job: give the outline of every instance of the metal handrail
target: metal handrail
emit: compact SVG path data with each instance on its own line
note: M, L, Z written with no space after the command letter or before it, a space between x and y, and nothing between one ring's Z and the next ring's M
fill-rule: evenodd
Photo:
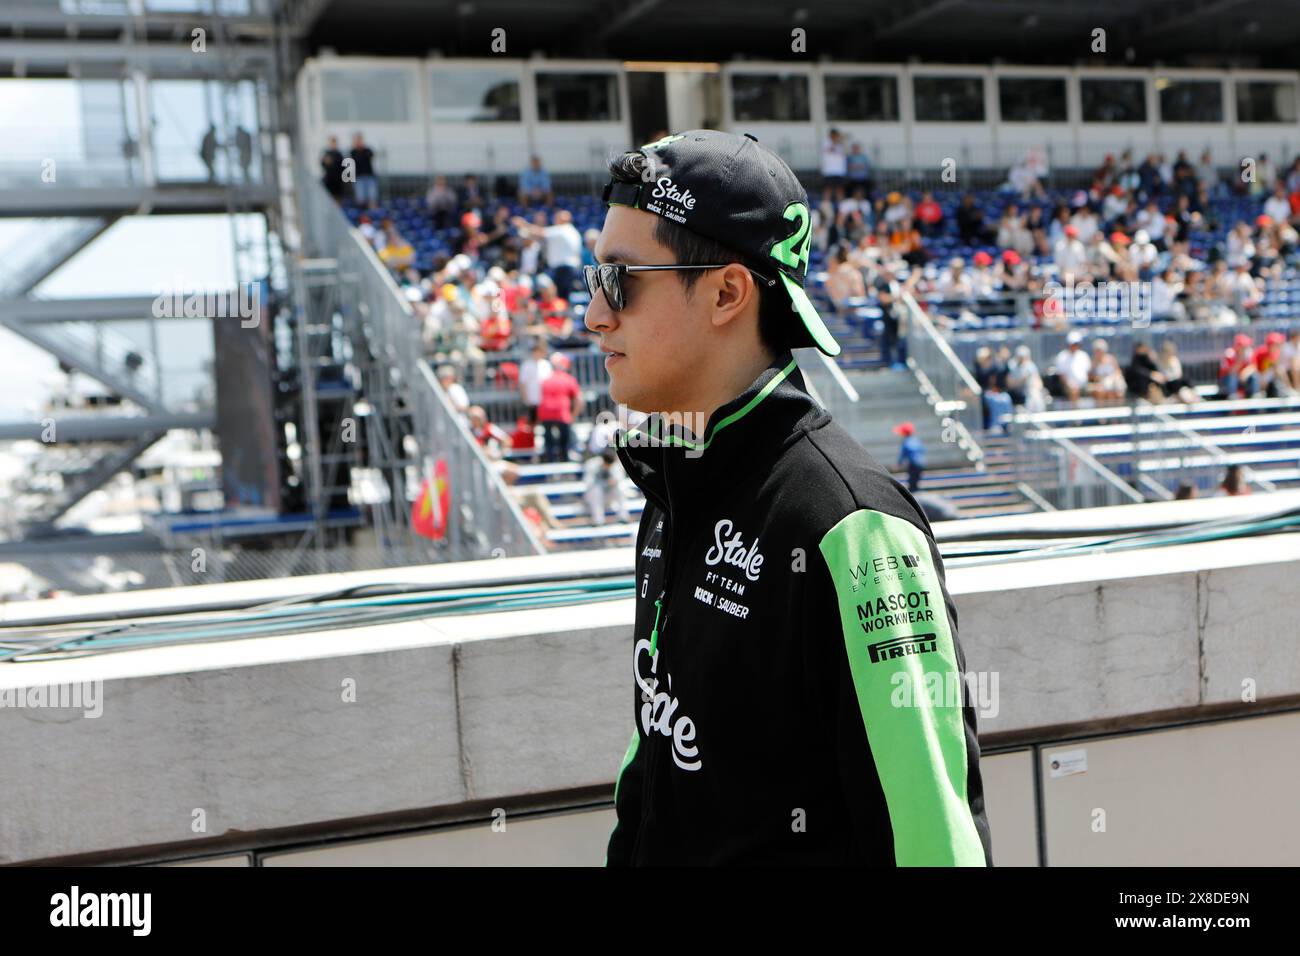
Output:
M1232 464L1230 456L1220 447L1211 442L1198 432L1190 429L1163 410L1146 399L1140 397L1135 406L1135 422L1139 419L1141 414L1147 413L1178 432L1214 456L1217 464L1225 466ZM1267 479L1259 477L1247 464L1239 464L1247 480L1253 482L1263 490L1270 492L1277 491L1276 486Z

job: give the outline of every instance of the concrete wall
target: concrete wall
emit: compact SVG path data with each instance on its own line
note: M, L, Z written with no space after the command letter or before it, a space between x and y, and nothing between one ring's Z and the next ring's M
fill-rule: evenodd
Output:
M0 708L0 863L157 848L156 857L179 857L295 842L308 833L361 834L360 820L488 819L492 808L563 807L568 793L608 794L631 729L625 713L632 600L560 608L439 618L373 628L124 652L71 660L0 665L0 691L102 680L101 716L85 717L83 708ZM1078 734L1130 730L1167 711L1184 720L1235 713L1259 713L1300 696L1299 535L1283 535L1136 552L951 569L968 669L998 678L996 704L981 715L981 735L990 751L1050 743ZM591 555L514 559L346 576L436 580L630 563L630 551ZM8 618L101 612L117 600L140 606L185 598L196 602L240 588L284 586L266 582L259 585L221 585L7 608ZM1037 862L1022 816L1033 806L1030 769L1007 796L1013 862ZM315 591L325 579L293 583ZM1255 703L1243 701L1243 687L1253 688Z

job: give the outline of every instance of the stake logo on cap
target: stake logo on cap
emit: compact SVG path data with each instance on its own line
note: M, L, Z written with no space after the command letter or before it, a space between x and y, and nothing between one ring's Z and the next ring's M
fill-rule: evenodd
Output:
M814 346L830 356L841 351L805 292L811 236L811 218L806 190L782 158L757 142L756 137L708 129L698 129L670 135L638 148L649 160L643 183L626 183L612 180L605 186L601 200L607 205L625 205L664 217L691 231L727 246L759 273L775 273L801 321L805 340L798 345Z

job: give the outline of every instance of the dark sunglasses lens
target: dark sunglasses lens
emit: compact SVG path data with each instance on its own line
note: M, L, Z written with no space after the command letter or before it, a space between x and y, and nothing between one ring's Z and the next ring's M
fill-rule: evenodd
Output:
M624 305L623 292L618 271L614 267L601 268L601 285L611 309L615 311L621 311Z

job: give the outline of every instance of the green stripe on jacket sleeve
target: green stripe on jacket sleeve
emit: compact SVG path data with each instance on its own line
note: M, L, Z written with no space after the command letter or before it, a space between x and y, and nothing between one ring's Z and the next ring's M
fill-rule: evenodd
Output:
M967 798L967 754L957 658L943 590L927 535L910 521L864 508L846 516L819 543L833 584L850 672L870 751L886 799L898 865L985 865L986 860Z

